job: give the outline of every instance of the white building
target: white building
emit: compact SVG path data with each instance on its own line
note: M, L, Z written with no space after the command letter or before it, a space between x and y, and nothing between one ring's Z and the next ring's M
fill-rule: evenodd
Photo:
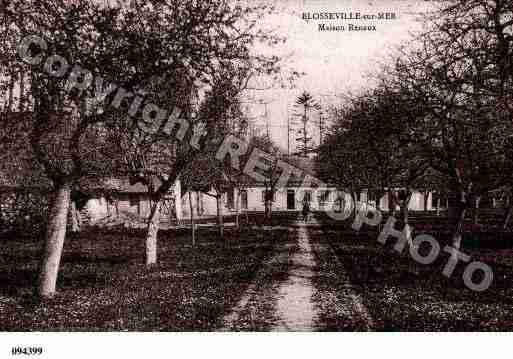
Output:
M273 211L300 211L302 207L302 200L305 195L309 202L311 211L329 210L339 208L341 193L335 187L318 189L314 188L304 189L298 186L288 186L275 191L272 206ZM241 189L233 188L221 196L221 206L223 214L233 214L238 212L265 212L265 200L266 188L262 185L255 185ZM195 217L215 216L217 212L217 206L215 197L201 192L191 192L192 205ZM427 200L426 207L428 211L435 210L437 205L436 200L430 191L425 199L424 193L416 191L412 194L408 208L413 211L424 211L424 201ZM190 218L189 192L182 195L182 218ZM376 200L370 199L365 190L357 195L357 204L366 203L376 206ZM389 210L387 193L380 199L378 209L385 211ZM441 202L440 206L445 207L445 203ZM235 203L238 198L238 204Z

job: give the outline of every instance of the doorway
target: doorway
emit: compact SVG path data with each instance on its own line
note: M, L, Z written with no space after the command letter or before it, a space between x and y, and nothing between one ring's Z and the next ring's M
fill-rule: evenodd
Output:
M295 210L295 190L287 190L287 209L290 210Z

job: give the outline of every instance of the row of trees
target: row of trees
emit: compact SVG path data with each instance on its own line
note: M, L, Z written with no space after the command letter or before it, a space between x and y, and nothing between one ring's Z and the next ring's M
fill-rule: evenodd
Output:
M444 1L438 9L426 16L426 30L411 44L402 48L395 58L374 79L375 85L360 95L350 97L346 103L335 110L332 115L335 124L330 135L320 149L319 162L320 171L325 179L333 181L351 193L363 189L375 191L378 199L388 191L392 209L398 203L402 208L404 225L408 223L407 206L413 189L425 189L450 192L456 195L459 203L450 205L455 224L453 236L454 246L459 247L465 215L469 207L477 208L481 197L493 191L509 192L512 188L513 168L513 8L511 1L495 0ZM390 189L405 189L401 197Z
M178 178L194 160L199 161L211 155L211 146L222 133L229 130L222 119L233 118L232 123L245 119L236 115L238 95L247 88L250 78L257 76L276 76L280 69L279 57L254 54L253 46L257 41L275 45L283 39L256 29L256 21L274 9L264 5L246 6L225 0L202 2L191 0L162 0L132 1L130 5L74 0L41 1L9 0L3 2L0 32L3 51L0 59L2 107L1 152L9 164L3 164L2 173L17 178L32 178L35 183L49 182L53 192L46 227L43 258L38 290L40 296L49 297L55 293L59 265L66 232L66 225L72 189L84 179L99 179L111 176L128 176L133 183L142 182L148 186L152 202L146 237L146 265L154 265L157 260L157 234L159 227L159 208L163 198ZM16 50L20 41L30 35L36 35L46 42L47 48L39 65L30 65L20 59ZM93 85L81 88L77 83L86 81L85 73L71 81L72 65L59 78L55 76L63 63L45 64L44 58L56 54L63 57L68 63L92 71ZM149 102L173 115L163 122L159 113L144 117L142 110ZM130 94L120 99L115 89L109 92L109 84L113 84ZM174 125L178 117L192 124L189 129ZM189 176L189 186L201 186L193 180L198 176ZM35 56L40 49L30 47L29 52ZM98 91L104 92L104 97L98 100Z

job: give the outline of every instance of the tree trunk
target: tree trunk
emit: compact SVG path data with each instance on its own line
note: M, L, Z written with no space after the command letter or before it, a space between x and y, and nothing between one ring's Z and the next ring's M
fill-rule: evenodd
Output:
M376 192L376 209L380 211L384 210L383 209L381 205L381 200L385 193L384 191L380 191Z
M272 226L273 224L273 216L272 207L273 203L272 199L269 200L268 209L268 215L269 225ZM273 197L272 195L271 197Z
M239 229L239 201L240 197L239 194L239 190L237 187L235 190L235 225L236 229Z
M409 225L409 205L413 196L413 192L412 191L408 191L406 198L404 202L404 207L403 220L404 220L406 225Z
M400 205L400 210L402 217L402 225L403 229L406 233L406 236L408 244L411 245L412 243L411 232L411 228L409 225L409 212L408 208L409 202L407 199L405 202Z
M56 290L56 285L58 273L66 231L67 219L70 202L71 185L67 183L57 185L54 192L49 215L45 239L45 244L38 289L40 297L50 297L54 295Z
M157 200L152 207L148 221L147 231L145 245L146 243L146 265L149 266L155 265L157 262L157 236L159 228L160 220L160 213L159 209L160 205L160 200Z
M79 232L80 232L81 221L80 220L80 213L77 209L76 204L74 201L71 201L71 218L72 232L76 233Z
M466 210L465 208L461 208L452 238L452 243L454 248L459 249L461 248L462 235L463 229L464 221Z
M454 225L454 229L452 235L452 244L455 249L460 249L461 245L464 222L465 220L466 210L469 204L469 194L460 187L456 192L452 193L453 203L449 202L449 196L448 199L448 215L449 223Z
M194 220L193 207L191 195L191 190L190 192L189 190L188 195L190 210L190 219L191 223L192 239L192 246L195 246L195 224Z
M265 219L268 224L271 225L272 219L272 202L270 199L266 199L265 204Z
M409 223L409 216L408 203L406 203L401 205L401 211L403 219L403 223L404 225L408 225Z
M19 104L18 108L20 112L24 111L25 95L25 94L24 73L22 69L20 72L20 95Z
M359 207L358 209L357 197L357 193L355 192L351 192L351 194L353 202L353 212L355 217L355 219L358 213Z
M413 195L413 192L409 191L407 192L406 198L401 206L401 209L403 217L404 231L406 232L406 236L408 244L411 246L413 245L411 233L411 228L409 224L409 204Z
M201 210L200 209L200 195L198 191L196 191L196 208L197 216L199 217L203 214Z
M308 157L307 146L308 141L307 134L307 108L305 105L304 112L303 131L303 142L304 147L303 149L304 153L304 157L306 158Z
M479 222L479 212L480 196L476 196L474 199L473 206L473 224L478 224Z
M395 217L396 213L396 203L394 194L389 189L388 196L389 202L388 204L390 216Z
M159 207L160 207L162 198L167 194L178 177L179 172L185 165L185 160L175 165L174 171L170 174L168 178L155 192L152 197L154 205L152 207L148 221L146 240L146 263L148 267L156 263L157 259L157 236L160 224L160 214ZM180 201L180 198L176 199Z
M511 203L506 213L505 217L503 221L503 229L507 229L508 226L510 221L513 214L513 203Z
M221 195L216 195L217 218L217 222L219 230L219 235L220 233L221 238L224 238L224 228L222 212L221 203Z
M7 112L11 112L14 100L14 93L15 79L14 72L10 77L8 88L8 97L7 108Z

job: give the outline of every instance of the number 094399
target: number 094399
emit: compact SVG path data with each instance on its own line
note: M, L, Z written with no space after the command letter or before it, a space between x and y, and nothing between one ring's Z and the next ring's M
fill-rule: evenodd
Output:
M43 348L41 347L12 347L11 352L12 355L39 355L43 354Z

